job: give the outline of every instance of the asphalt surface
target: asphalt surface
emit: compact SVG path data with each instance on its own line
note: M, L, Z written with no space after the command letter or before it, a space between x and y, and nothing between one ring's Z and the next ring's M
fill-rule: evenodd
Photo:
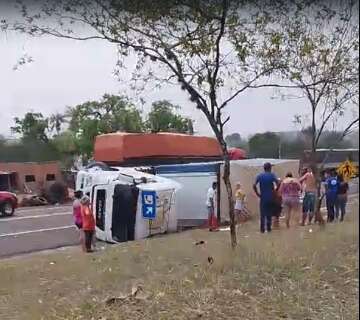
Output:
M34 252L49 249L53 249L61 247L75 245L79 243L79 235L77 230L73 223L72 212L71 206L57 206L53 207L40 207L24 208L18 209L13 217L0 218L0 258Z

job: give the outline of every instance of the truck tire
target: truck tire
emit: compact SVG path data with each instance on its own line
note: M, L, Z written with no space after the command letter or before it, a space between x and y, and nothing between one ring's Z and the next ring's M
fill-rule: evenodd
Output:
M5 202L1 204L1 211L3 216L13 216L15 209L13 205L10 201L5 201Z

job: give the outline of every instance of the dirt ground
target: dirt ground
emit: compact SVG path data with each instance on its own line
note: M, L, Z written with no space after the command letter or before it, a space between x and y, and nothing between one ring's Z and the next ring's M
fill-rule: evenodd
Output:
M284 227L269 234L259 235L257 222L247 223L238 229L238 246L235 251L231 251L228 231L210 233L205 230L195 230L107 247L93 254L83 254L79 248L68 248L64 250L14 258L0 261L0 320L27 319L82 319L86 320L149 319L249 319L253 320L280 319L316 320L321 319L357 319L359 315L358 304L358 201L351 206L345 223L328 224L323 228L318 226L294 227L287 231Z

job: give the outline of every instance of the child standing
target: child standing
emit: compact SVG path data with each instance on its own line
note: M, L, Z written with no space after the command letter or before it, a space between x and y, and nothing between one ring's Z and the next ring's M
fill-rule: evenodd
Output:
M246 196L244 192L242 191L240 182L236 184L235 197L235 205L234 210L235 208L235 213L239 223L245 220L246 216L245 218L244 212L245 200Z

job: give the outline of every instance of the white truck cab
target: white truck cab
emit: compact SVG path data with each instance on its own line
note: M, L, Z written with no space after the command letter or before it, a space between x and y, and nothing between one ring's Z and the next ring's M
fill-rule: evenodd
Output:
M96 235L99 240L110 242L121 242L145 238L156 234L168 232L173 232L177 230L176 203L176 191L181 188L179 184L169 179L141 172L131 168L99 166L95 165L94 166L78 172L76 182L76 190L80 190L91 198L92 207L96 222Z

